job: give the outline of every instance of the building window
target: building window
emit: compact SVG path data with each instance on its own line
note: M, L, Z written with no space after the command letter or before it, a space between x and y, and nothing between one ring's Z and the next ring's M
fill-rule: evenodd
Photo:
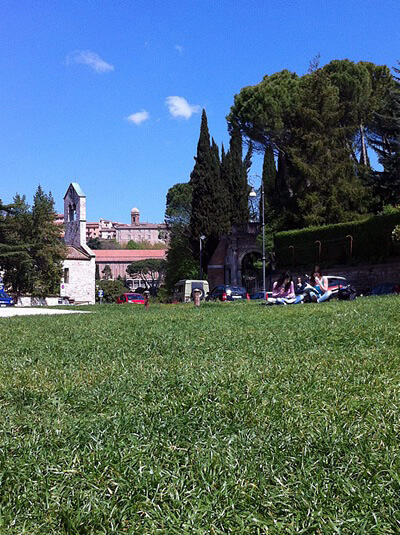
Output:
M68 221L75 221L76 219L76 205L74 204L70 204L68 210Z
M69 283L69 268L64 268L64 274L63 279L64 277L64 283Z

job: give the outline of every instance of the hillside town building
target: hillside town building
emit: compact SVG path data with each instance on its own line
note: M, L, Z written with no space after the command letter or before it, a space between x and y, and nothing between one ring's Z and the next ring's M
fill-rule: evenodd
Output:
M100 277L103 278L103 272L106 266L109 266L111 270L111 276L114 280L119 277L123 278L127 277L127 283L133 290L143 285L143 281L138 278L130 278L126 271L127 267L133 262L150 259L162 260L166 258L167 249L161 249L139 250L120 249L118 250L95 250L94 252L96 256L96 263Z
M126 245L130 241L141 243L145 242L151 245L162 244L167 245L168 241L168 232L166 223L149 223L140 221L140 212L138 208L131 209L131 219L130 224L121 223L102 218L97 222L86 222L86 240L98 238L104 240L114 240L122 245ZM64 225L64 214L57 214L56 224Z

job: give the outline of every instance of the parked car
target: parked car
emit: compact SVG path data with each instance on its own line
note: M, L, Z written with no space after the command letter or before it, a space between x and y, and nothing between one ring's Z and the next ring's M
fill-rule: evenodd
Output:
M218 301L216 300L225 301L234 301L242 299L250 299L249 295L244 287L240 286L232 285L221 285L214 288L208 295L206 299L208 301Z
M257 292L250 294L250 300L268 300L268 298L272 297L272 292L265 291L257 291Z
M145 300L143 295L138 293L125 293L118 297L117 302L118 304L129 303L144 304Z
M356 298L357 294L356 288L351 284L349 283L345 277L330 275L324 277L328 280L328 289L331 293L330 299L336 298L340 300L353 300ZM309 277L306 276L306 285L304 289L304 293L306 296L304 302L308 302L308 292L313 289L309 284Z
M384 283L375 287L371 290L370 295L376 296L381 295L386 295L394 293L400 293L400 284L394 283Z
M7 294L4 290L5 289L0 289L0 307L4 307L13 306L15 305L13 298Z
M328 281L328 290L335 292L336 291L340 289L340 288L347 287L349 284L346 278L345 277L328 275L326 278Z
M201 292L200 298L204 299L209 292L209 285L208 281L204 280L194 280L184 279L177 282L174 287L172 301L177 303L182 302L190 302L194 297L194 290L199 289Z

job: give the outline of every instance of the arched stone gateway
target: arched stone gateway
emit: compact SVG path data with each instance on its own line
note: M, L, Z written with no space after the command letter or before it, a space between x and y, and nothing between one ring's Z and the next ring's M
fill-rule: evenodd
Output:
M260 288L262 288L262 254L258 251L253 251L244 254L241 260L242 285L246 287L248 293L252 293L256 291Z
M230 284L245 285L249 291L253 291L260 287L258 278L252 265L256 257L261 258L261 254L260 247L257 241L257 237L260 231L260 227L259 223L247 223L249 224L238 226L234 225L230 234L222 237L208 265L208 278L211 289L220 284ZM250 287L246 286L250 283Z

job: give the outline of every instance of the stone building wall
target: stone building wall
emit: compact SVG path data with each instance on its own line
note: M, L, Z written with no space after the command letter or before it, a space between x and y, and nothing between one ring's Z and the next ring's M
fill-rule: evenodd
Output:
M60 292L61 297L66 296L72 298L75 303L80 303L95 304L95 258L82 260L68 259L64 260L63 267L65 274L65 269L69 270L68 282L62 281Z

